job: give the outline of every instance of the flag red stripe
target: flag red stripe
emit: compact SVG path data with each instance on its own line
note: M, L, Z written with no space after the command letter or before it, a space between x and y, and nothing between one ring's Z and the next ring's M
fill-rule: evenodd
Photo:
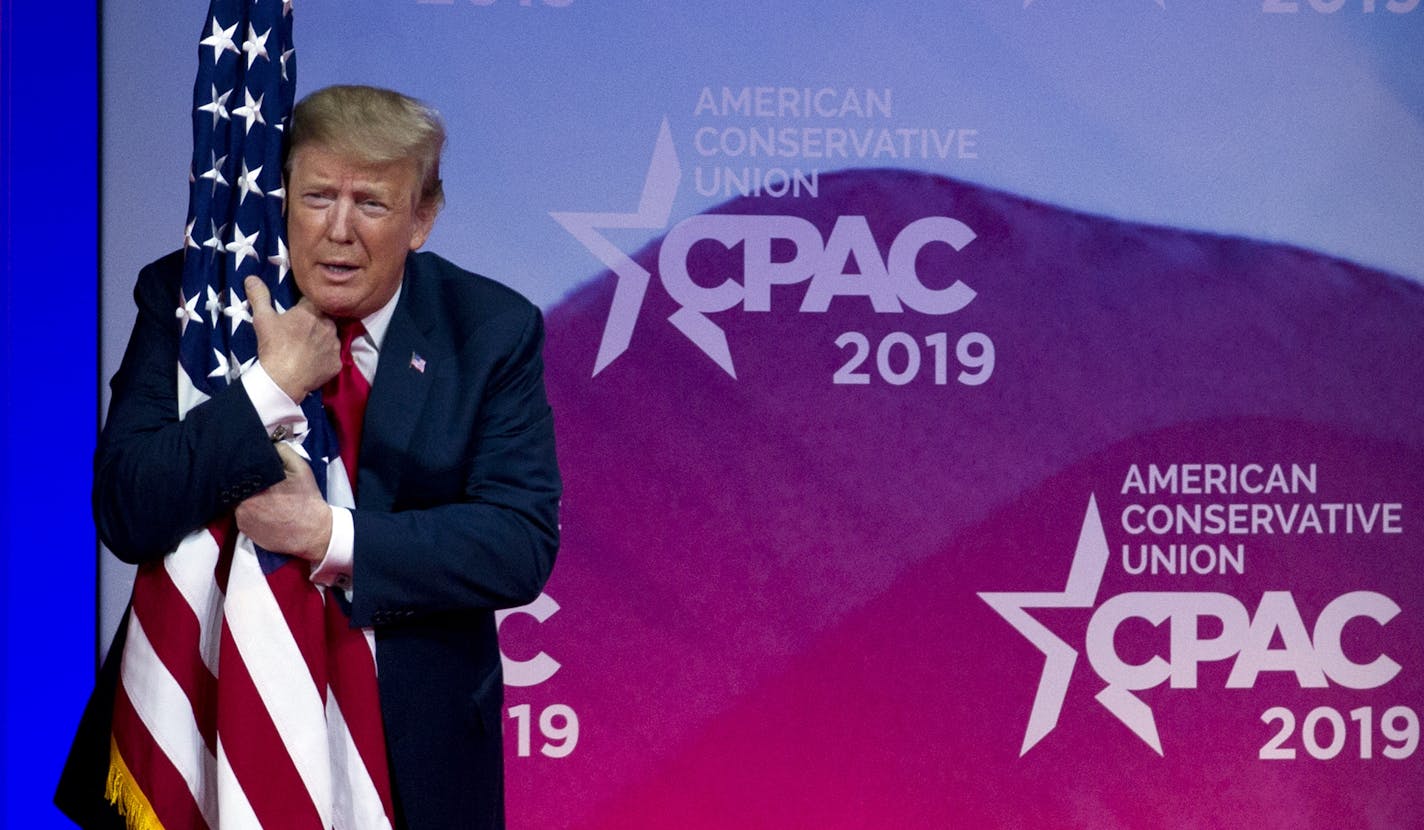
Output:
M158 671L162 677L131 675L133 686L120 692L114 742L143 779L139 787L158 812L166 830L200 829L203 808L214 824L250 820L243 807L250 807L261 827L317 830L328 811L334 821L360 797L368 811L374 808L365 782L329 781L324 749L355 766L358 753L376 775L384 806L390 805L373 664L364 641L359 654L334 641L342 656L327 652L328 620L322 593L308 582L308 568L301 562L287 563L256 583L244 569L232 583L250 595L227 596L238 531L230 514L206 528L218 545L214 593L204 572L190 590L187 573L159 568L140 578L133 600L133 619L153 649L134 650L135 664L124 654L124 671ZM192 170L211 170L212 176L192 181L182 287L176 299L220 296L237 303L243 275L252 271L241 254L234 258L198 245L190 236L208 234L254 246L256 268L276 297L290 308L293 290L264 259L279 247L283 226L271 203L283 153L280 121L289 117L295 77L287 63L273 60L291 47L290 5L272 0L211 0L203 31L270 32L267 55L242 56L233 46L201 50L194 105ZM178 417L230 384L232 375L214 368L234 368L255 355L255 341L242 322L186 318L187 337L179 339ZM268 101L265 120L235 130L236 115L224 126L211 113L227 98ZM267 168L267 196L236 187L238 168L255 162ZM319 706L340 687L345 732L334 734ZM325 456L333 435L319 417L307 441L315 456ZM203 662L205 637L217 639L219 665ZM163 756L155 736L171 749L178 765ZM234 818L216 814L223 803L237 808ZM345 676L348 671L365 671L364 686ZM249 661L238 651L233 629L241 634ZM139 712L155 723L153 734L143 727ZM188 607L189 600L215 603L214 607ZM298 659L305 663L311 679L301 676ZM343 676L334 687L327 680L332 672ZM290 654L288 636L302 656ZM356 753L344 753L349 736ZM221 616L221 629L206 630ZM301 772L311 775L312 794Z
M322 829L321 817L266 709L228 628L224 621L220 644L220 694L218 708L219 737L229 765L262 826L287 830Z
M209 752L216 752L216 680L200 656L200 629L198 619L162 564L147 565L135 582L132 599L133 613L139 621L154 651L188 697L200 733Z
M203 830L207 825L199 807L182 775L156 743L133 706L121 683L116 694L112 732L114 739L135 783L145 796L165 830Z
M266 575L266 580L296 644L310 672L312 681L325 702L328 685L325 639L321 592L309 579L309 568L301 560L294 560Z
M394 821L394 814L374 658L364 632L351 626L350 620L328 591L326 607L328 650L332 690L357 750L378 791L387 817Z
M218 589L225 596L232 558L238 533L233 514L228 514L208 524L207 530L213 537L220 552L215 570L215 577L218 583Z

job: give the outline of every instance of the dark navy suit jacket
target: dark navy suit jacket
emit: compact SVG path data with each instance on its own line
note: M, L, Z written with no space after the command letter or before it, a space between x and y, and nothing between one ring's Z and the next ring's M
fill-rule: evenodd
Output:
M555 458L553 421L543 386L542 318L537 308L509 288L458 268L434 254L416 253L407 258L403 289L384 339L365 417L354 520L353 623L374 628L382 713L399 814L408 828L478 828L503 826L502 679L493 610L531 602L540 593L556 557L561 484ZM183 537L284 476L280 460L241 384L232 385L178 420L176 403L177 321L174 312L181 272L181 252L145 267L134 291L140 312L121 367L112 381L112 401L95 459L94 511L101 539L125 561L144 562L163 557ZM107 826L113 814L102 801L110 716L125 630L121 628L97 683L55 799L64 811L85 826ZM423 371L412 366L412 357L424 359Z

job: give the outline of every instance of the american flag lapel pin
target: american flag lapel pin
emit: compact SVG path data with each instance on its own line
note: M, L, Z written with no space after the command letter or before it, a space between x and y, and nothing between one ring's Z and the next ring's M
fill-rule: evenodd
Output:
M412 352L410 363L410 367L420 373L424 373L426 366L426 360L417 353Z

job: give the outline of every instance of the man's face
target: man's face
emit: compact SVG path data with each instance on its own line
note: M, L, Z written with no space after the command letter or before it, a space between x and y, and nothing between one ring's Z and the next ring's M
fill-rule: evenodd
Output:
M338 318L359 319L381 308L394 294L400 284L407 252L418 249L428 237L435 211L418 207L415 163L408 160L379 164L362 163L322 146L308 144L297 149L292 157L287 192L287 228L293 274L300 292L326 314Z

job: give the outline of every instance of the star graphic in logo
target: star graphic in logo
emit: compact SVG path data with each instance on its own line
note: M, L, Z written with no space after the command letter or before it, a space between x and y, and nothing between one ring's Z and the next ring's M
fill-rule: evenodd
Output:
M607 228L660 230L666 228L679 184L681 171L666 118L663 118L637 210L631 213L593 212L554 212L550 215L617 276L617 282L613 300L593 370L595 376L628 348L651 275L598 231Z
M1091 494L1065 588L1060 592L982 592L977 595L1046 656L1020 753L1025 754L1056 727L1078 656L1078 652L1027 612L1031 608L1090 608L1094 605L1109 555L1106 539L1095 497Z

